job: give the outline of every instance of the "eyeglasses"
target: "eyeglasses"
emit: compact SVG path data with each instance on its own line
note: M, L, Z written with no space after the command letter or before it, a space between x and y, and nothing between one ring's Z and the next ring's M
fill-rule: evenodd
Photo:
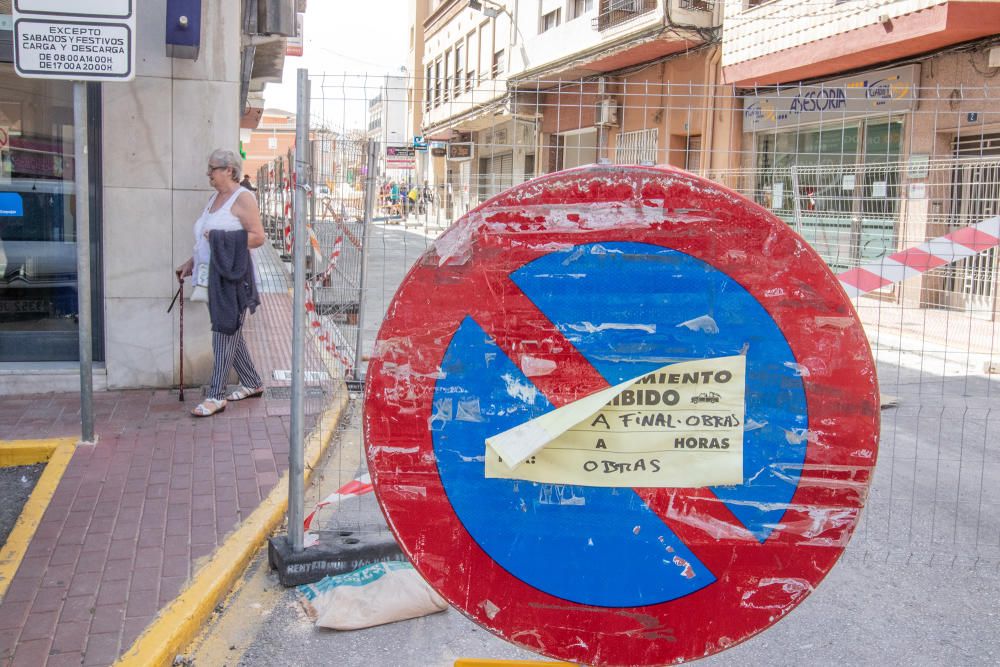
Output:
M207 170L206 175L211 176L214 171L221 169L225 169L228 167L222 166L215 166L209 165L208 172Z

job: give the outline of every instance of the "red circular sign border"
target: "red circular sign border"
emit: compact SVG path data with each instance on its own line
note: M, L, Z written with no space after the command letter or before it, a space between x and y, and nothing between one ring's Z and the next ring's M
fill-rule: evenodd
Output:
M864 500L878 445L878 390L868 342L846 295L818 255L768 211L706 180L681 171L655 168L595 166L547 175L492 198L456 223L406 276L390 306L368 369L365 399L365 440L373 482L386 519L411 562L444 597L476 622L514 643L561 660L610 665L660 664L712 654L764 630L802 600L833 566L850 536ZM428 424L438 367L457 325L491 293L505 306L497 316L507 319L520 315L507 275L560 245L618 241L650 243L684 252L721 270L748 290L774 319L807 374L803 378L809 414L806 457L798 487L781 524L762 546L739 529L725 508L708 489L640 489L639 493L717 577L716 583L678 600L625 610L590 607L555 598L521 582L497 565L470 537L450 506L438 476ZM587 210L571 207L596 203L621 206L618 225L600 228L588 222ZM594 390L593 386L572 387L563 403ZM571 367L580 360L559 358L567 351L551 350L549 355Z

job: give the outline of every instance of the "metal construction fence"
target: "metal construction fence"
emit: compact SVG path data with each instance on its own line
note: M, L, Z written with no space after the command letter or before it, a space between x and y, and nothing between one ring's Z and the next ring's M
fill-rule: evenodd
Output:
M679 83L663 79L663 65L607 76L562 81L479 79L452 84L395 76L314 74L310 78L310 161L309 198L311 307L319 321L313 341L347 379L361 381L380 324L402 277L452 222L505 189L543 174L595 163L669 165L722 183L786 222L818 252L836 275L877 262L895 263L890 256L994 217L1000 192L1000 88L894 86L888 91L892 104L877 98L795 114L787 101L816 90L744 90L717 84ZM881 446L868 503L848 554L928 562L937 558L978 567L1000 566L1000 412L995 403L1000 384L996 241L980 239L950 257L901 268L854 300L877 362L883 401ZM356 392L340 428L332 474L307 491L306 510L366 470L363 444L356 431L361 399ZM279 249L288 247L291 156L260 171L260 203L269 233ZM360 500L320 516L320 529L334 530L348 522L363 530L386 531L379 514ZM422 140L402 125L390 127L389 99L404 109L415 89L424 92ZM830 100L857 98L857 85L819 88ZM365 226L365 200L371 201L370 224Z

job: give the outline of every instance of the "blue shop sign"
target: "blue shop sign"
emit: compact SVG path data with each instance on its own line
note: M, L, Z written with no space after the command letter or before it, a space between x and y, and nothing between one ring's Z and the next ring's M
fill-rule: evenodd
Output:
M23 202L20 194L13 192L0 192L0 217L21 217L24 215L23 208Z

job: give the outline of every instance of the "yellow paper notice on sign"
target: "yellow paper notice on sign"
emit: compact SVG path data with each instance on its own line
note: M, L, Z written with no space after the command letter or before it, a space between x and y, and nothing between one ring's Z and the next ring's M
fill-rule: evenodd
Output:
M486 477L524 480L545 483L611 487L627 486L679 488L741 484L743 480L743 449L745 377L745 357L741 355L671 364L594 394L486 439Z

